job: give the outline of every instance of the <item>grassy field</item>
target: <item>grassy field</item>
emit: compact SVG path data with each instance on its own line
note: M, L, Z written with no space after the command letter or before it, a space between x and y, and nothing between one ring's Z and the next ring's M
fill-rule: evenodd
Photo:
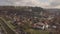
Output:
M24 31L31 33L29 34L49 34L49 32L48 31L38 30L30 29L28 29Z

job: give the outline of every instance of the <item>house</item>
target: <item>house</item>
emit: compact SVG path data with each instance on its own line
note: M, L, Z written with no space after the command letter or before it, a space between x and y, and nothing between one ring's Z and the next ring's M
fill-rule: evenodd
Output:
M41 29L44 30L45 26L45 24L41 23L35 23L32 27L37 29Z
M38 29L42 29L42 30L50 28L49 27L49 25L48 24L40 23L36 23L31 27Z

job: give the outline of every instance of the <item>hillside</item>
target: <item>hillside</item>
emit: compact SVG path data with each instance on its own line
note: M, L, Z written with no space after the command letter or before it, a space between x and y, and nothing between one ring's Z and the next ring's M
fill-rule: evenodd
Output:
M39 7L22 7L18 6L20 7L8 6L0 6L0 13L3 14L3 12L8 14L8 15L12 13L13 14L17 13L15 14L19 15L23 15L32 16L39 16L39 15L41 11L44 12L43 8Z

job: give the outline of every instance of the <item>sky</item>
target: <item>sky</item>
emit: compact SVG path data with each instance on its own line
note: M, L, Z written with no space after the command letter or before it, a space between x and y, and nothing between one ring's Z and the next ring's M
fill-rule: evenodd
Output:
M36 6L44 8L60 8L60 0L0 0L0 6L8 6L6 5L11 6L11 5L14 6Z

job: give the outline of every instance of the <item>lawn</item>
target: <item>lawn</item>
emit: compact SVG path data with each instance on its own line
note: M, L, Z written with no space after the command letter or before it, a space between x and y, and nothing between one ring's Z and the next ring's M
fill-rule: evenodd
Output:
M49 32L48 31L38 30L30 29L28 29L24 31L31 33L29 34L49 34Z

